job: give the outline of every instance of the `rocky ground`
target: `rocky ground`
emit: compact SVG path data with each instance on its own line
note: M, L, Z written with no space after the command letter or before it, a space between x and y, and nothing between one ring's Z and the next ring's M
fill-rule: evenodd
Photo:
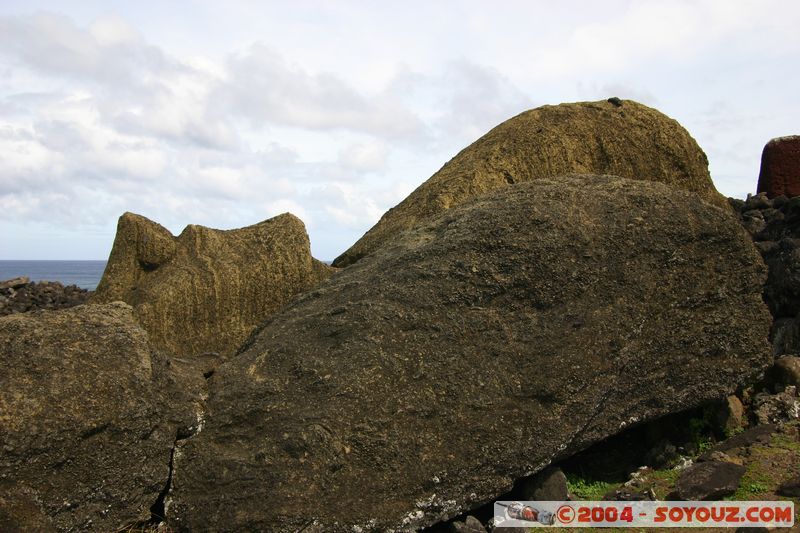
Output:
M607 500L627 501L646 500L720 500L749 501L792 500L800 513L800 422L797 411L800 407L796 392L798 376L793 376L795 385L786 385L781 381L765 382L741 392L748 403L740 410L730 408L730 403L711 404L639 427L597 444L585 451L532 477L518 482L513 491L498 499L545 501L576 500L588 501ZM487 506L473 512L472 526L480 524L483 529L467 528L466 517L430 528L430 532L470 532L491 531L492 506ZM759 423L767 404L773 414L773 423ZM671 531L664 528L628 528L623 531ZM624 529L589 528L585 531L620 531ZM497 527L495 531L525 531ZM734 531L721 528L717 531Z
M51 310L67 308L82 304L87 302L92 293L75 285L64 286L59 282L46 281L32 282L26 276L0 282L0 316L22 313L38 309L46 309Z

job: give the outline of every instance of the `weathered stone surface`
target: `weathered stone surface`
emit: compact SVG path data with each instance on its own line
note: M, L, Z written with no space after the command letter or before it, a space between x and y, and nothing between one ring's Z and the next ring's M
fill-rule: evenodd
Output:
M507 187L446 213L295 300L254 334L235 358L218 368L210 380L206 428L176 450L173 490L166 500L169 526L182 529L294 531L313 521L326 531L352 531L355 525L371 531L409 530L452 518L509 490L514 481L634 424L722 397L763 370L772 360L767 338L770 318L761 298L764 273L759 255L731 212L704 204L697 195L658 183L599 176L574 176L538 180Z
M714 425L724 434L732 434L743 427L745 420L745 409L740 399L734 395L729 395L728 397L714 405L713 420Z
M698 458L699 461L710 461L713 453L718 452L723 452L729 454L736 454L758 443L764 444L769 442L772 436L777 430L776 426L772 424L762 424L751 428L741 433L723 441L713 447Z
M800 314L800 238L782 238L775 247L769 249L764 255L764 260L768 267L768 278L764 291L764 297L772 313L775 318L792 317Z
M779 424L800 419L800 399L797 393L797 387L791 385L787 385L774 394L764 392L755 395L752 401L751 410L751 415L758 424Z
M780 385L789 386L794 386L800 388L800 357L796 356L787 356L777 359L771 373L776 383Z
M608 101L573 103L542 107L527 111L499 125L462 151L398 205L387 212L376 225L332 264L338 267L347 266L372 253L386 243L391 243L401 232L424 224L443 211L461 204L489 191L515 183L573 173L590 174L611 174L627 178L657 181L694 192L707 201L728 209L728 203L715 189L709 174L707 158L696 142L678 122L651 108L630 100L624 100L618 105Z
M788 199L783 195L770 200L766 198L766 193L761 193L755 196L749 196L747 201L731 201L731 206L738 212L745 227L751 234L756 242L777 242L785 238L800 238L800 197Z
M800 476L795 476L780 485L777 490L777 494L782 496L796 498L800 498Z
M486 530L478 519L472 516L467 516L465 520L453 522L450 527L451 533L486 533Z
M539 501L564 501L568 499L567 478L560 468L551 466L521 482L519 499L528 501L532 500Z
M770 336L772 340L773 350L773 354L777 357L795 354L800 354L800 314L792 318L781 318L774 320Z
M179 409L171 400L172 383L165 372L165 362L153 354L145 332L135 323L130 307L121 303L106 305L86 305L59 311L41 311L0 318L0 358L3 368L0 378L0 531L88 530L113 531L151 517L150 509L167 483L171 451L178 429L193 414Z
M252 226L224 231L189 224L177 239L161 226L139 215L125 213L120 217L114 244L105 272L93 298L94 302L102 303L121 300L132 305L137 319L147 331L157 348L179 355L190 355L213 352L231 356L258 324L282 307L295 295L316 285L331 275L333 269L312 258L308 238L303 223L293 215L284 214Z
M740 481L747 469L743 466L728 462L709 461L691 465L683 471L676 481L675 488L675 496L682 500L715 500L734 493L738 488Z
M757 189L761 192L765 192L769 198L784 195L790 198L800 195L800 136L789 136L772 139L766 144L762 153L761 165Z

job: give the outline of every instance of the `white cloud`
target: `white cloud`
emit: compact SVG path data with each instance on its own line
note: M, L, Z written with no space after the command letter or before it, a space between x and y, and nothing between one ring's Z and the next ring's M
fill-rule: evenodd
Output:
M324 72L311 74L299 67L291 65L263 44L254 44L243 53L232 56L228 63L228 77L213 97L222 101L224 105L250 121L256 127L270 123L310 129L347 129L389 138L400 138L414 135L422 126L418 117L406 107L381 95L364 95L332 73Z
M659 62L665 66L695 59L711 47L727 41L741 32L762 25L767 29L783 33L790 31L796 34L796 29L786 28L787 21L797 21L800 9L797 3L781 1L764 2L719 0L688 1L684 0L665 2L657 0L604 4L606 15L602 20L579 24L572 28L565 42L554 43L535 51L532 67L539 78L579 73L586 75L599 71L617 73L643 62ZM752 44L760 48L766 44L763 40Z
M315 252L324 259L334 258L398 202L460 150L494 126L528 108L545 103L620 96L658 107L684 124L710 156L712 175L723 193L740 194L754 188L761 146L772 136L794 133L800 117L796 96L800 75L792 68L800 51L800 4L788 1L620 1L547 4L509 1L501 11L479 1L386 5L344 1L310 7L301 3L200 3L177 15L172 4L146 1L116 5L119 14L101 13L90 3L69 13L31 12L27 4L11 2L0 4L0 248L7 257L44 257L72 231L75 238L103 233L110 248L116 217L125 210L140 212L178 232L189 222L224 228L246 225L288 210L305 220ZM11 253L3 238L23 227L37 228L34 253ZM48 227L53 234L53 247L41 247ZM35 0L44 7L55 0Z
M116 15L107 15L96 20L89 26L89 31L99 46L104 47L134 43L141 43L143 40L139 32L120 16Z
M381 141L354 143L343 147L339 152L339 162L343 167L359 173L380 171L385 169L390 150L386 143Z

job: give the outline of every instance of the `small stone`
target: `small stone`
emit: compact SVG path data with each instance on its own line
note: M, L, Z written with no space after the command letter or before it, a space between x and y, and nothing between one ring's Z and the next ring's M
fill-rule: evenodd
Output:
M743 459L736 457L732 457L725 453L720 451L711 451L705 460L711 461L726 462L741 465L743 464Z
M796 476L792 478L781 484L777 490L777 494L783 496L789 497L796 498L800 497L800 476Z
M613 489L605 494L602 499L604 501L655 501L656 499L654 492L650 489L640 491L636 491L627 489Z
M775 394L759 393L754 397L751 409L758 423L763 424L779 424L785 422L796 420L800 417L800 400L798 400L795 386L790 385L785 387L783 391Z
M782 360L781 356L795 354L800 354L800 316L792 318L781 318L774 320L770 338L772 339L773 355L780 358L776 360L776 367L778 361ZM776 371L779 375L773 377L779 379L783 369L773 367L773 375ZM787 364L791 366L791 362L781 363L783 365Z
M550 466L537 474L526 479L521 483L520 490L520 497L522 500L535 501L565 501L568 497L567 479L561 468Z
M698 501L705 500L715 500L734 493L738 488L740 481L746 470L746 467L727 462L712 461L695 464L684 470L676 481L675 490L678 499Z
M731 206L735 211L740 213L745 210L745 201L738 198L728 197L728 201Z
M784 214L780 210L773 208L769 208L762 211L762 215L767 225L777 223L783 221L785 218Z
M450 528L451 533L486 533L486 530L478 519L470 515L462 522L458 521L451 523Z
M800 387L800 357L796 356L786 356L777 359L771 371L777 385L789 386Z
M729 434L739 429L743 426L744 418L744 407L740 399L734 395L730 395L718 405L714 415L716 426L726 434Z
M662 468L673 464L680 459L680 454L679 454L676 446L667 439L661 439L648 451L645 457L647 464L656 468Z
M745 202L745 210L761 210L773 207L772 206L772 203L767 196L766 193L760 193L754 196L749 194Z
M698 460L702 461L706 461L710 460L710 455L716 451L725 452L729 455L737 454L739 450L747 448L758 443L766 443L770 441L771 435L777 431L777 426L770 424L763 424L751 428L740 434L721 442L702 455Z
M758 210L750 210L742 213L742 224L747 231L753 236L757 235L767 227L766 221L764 219L762 212Z
M789 200L789 198L783 194L772 199L772 203L773 207L777 209L781 209L784 205L786 205Z

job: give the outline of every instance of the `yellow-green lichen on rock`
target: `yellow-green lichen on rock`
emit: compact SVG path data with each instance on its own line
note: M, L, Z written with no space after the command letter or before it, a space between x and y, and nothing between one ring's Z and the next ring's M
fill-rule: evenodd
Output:
M105 272L93 298L98 303L122 300L133 306L135 317L148 333L153 344L158 348L177 355L193 355L215 351L224 356L232 355L258 325L281 308L295 295L313 287L329 277L335 270L311 257L309 239L302 220L287 213L248 227L232 230L219 230L191 224L177 237L158 224L140 215L125 213L120 217L114 243Z
M656 110L633 101L613 98L606 101L571 103L541 107L524 112L497 126L458 154L399 204L390 210L358 241L332 263L337 267L344 267L369 255L403 231L422 225L441 212L495 189L515 183L570 174L610 174L625 178L660 182L697 193L704 201L727 209L727 203L712 183L705 154L688 132L676 121Z

